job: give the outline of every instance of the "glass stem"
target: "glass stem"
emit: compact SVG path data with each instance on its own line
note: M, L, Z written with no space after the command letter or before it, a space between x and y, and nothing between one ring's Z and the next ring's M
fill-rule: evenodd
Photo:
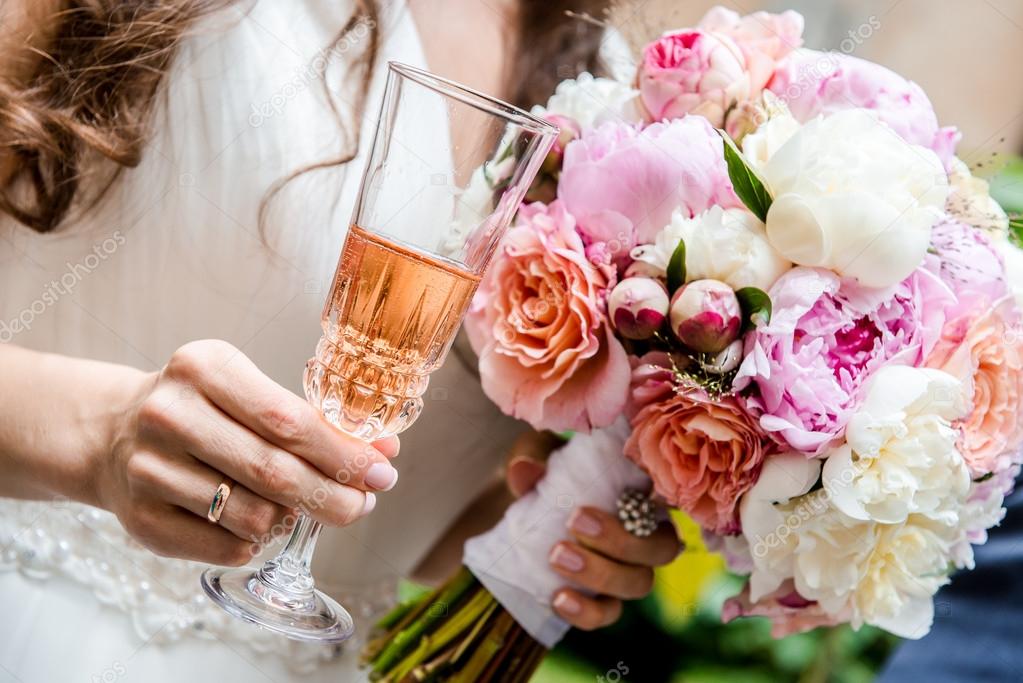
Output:
M318 537L323 525L303 514L299 518L293 531L286 545L275 558L266 563L260 571L260 576L272 586L292 592L312 594L314 583L311 572L311 562Z

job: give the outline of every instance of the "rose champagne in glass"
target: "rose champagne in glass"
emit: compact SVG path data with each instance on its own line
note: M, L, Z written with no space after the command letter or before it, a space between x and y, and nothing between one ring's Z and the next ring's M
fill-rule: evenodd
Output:
M404 431L419 417L430 374L442 364L491 256L559 131L552 125L504 103L418 69L392 61L374 137L352 219L322 318L323 334L304 373L305 396L336 427L368 442ZM332 644L346 640L354 633L352 618L339 603L315 588L309 565L321 525L302 515L284 550L258 570L210 568L201 577L206 594L229 613L295 639Z

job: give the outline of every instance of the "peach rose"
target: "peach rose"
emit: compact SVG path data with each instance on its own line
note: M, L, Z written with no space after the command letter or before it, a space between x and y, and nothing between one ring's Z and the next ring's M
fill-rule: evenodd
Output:
M698 523L718 534L732 534L740 530L737 508L739 497L756 483L764 456L764 438L757 426L731 397L714 401L698 390L684 393L652 391L658 382L647 366L638 366L636 373L647 373L647 379L636 384L633 401L640 390L644 390L646 398L656 398L640 409L631 420L633 431L625 445L625 454L651 476L656 492L672 506L683 509Z
M506 414L527 421L536 429L585 431L610 424L624 409L631 371L626 352L609 327L605 311L606 290L614 284L614 270L588 261L575 221L559 200L547 205L537 203L521 208L519 223L509 230L472 303L464 324L478 359L483 390Z
M980 312L963 315L947 322L943 328L941 338L927 360L926 365L948 372L962 381L972 408L970 414L956 424L961 430L958 446L974 477L999 472L1010 466L1023 441L1023 351L1020 336L1020 316L1011 297L1005 297L991 307Z

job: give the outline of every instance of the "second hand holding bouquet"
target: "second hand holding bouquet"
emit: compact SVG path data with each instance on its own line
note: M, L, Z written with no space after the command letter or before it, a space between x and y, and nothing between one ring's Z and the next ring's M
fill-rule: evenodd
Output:
M466 544L466 571L442 590L391 615L368 654L378 678L389 680L526 680L543 655L568 629L549 604L563 579L547 566L548 550L564 537L570 509L582 504L612 509L623 491L650 486L661 501L690 515L748 585L725 605L724 616L767 615L776 637L826 624L870 624L911 639L927 634L933 619L933 596L954 570L973 567L973 545L984 543L1021 466L1023 353L1019 344L1021 309L1004 262L1020 263L1009 220L955 153L958 132L941 126L919 86L876 64L842 54L800 50L803 21L797 13L740 15L716 7L695 28L672 31L646 47L633 85L585 76L562 83L542 113L563 131L479 290L466 322L486 392L505 412L541 429L580 432L554 456L537 491L514 504L496 529ZM500 158L477 173L481 191L495 191L501 184Z

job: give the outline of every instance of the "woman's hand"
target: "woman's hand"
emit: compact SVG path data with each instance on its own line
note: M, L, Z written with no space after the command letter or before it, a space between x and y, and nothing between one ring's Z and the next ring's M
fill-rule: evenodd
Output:
M569 520L569 528L574 540L560 542L551 549L549 560L552 568L567 580L592 592L592 597L570 587L559 589L553 597L553 608L564 620L580 629L591 630L607 626L619 620L623 601L644 597L653 588L654 568L671 562L683 549L676 530L670 522L665 522L648 538L638 538L627 532L615 515L595 508L582 507L575 510ZM531 490L544 474L546 457L560 442L548 434L533 432L522 436L514 445L507 468L507 482L514 495L520 496Z
M131 535L155 553L224 565L244 565L267 542L287 531L297 509L328 525L348 525L371 511L376 503L373 491L388 491L397 481L397 472L388 461L398 453L399 443L395 436L369 445L330 426L313 407L260 372L246 356L224 341L198 341L179 348L161 372L141 376L126 412L117 420L107 458L99 467L96 496L102 505L116 514ZM207 521L206 514L219 484L228 478L235 482L217 526Z

